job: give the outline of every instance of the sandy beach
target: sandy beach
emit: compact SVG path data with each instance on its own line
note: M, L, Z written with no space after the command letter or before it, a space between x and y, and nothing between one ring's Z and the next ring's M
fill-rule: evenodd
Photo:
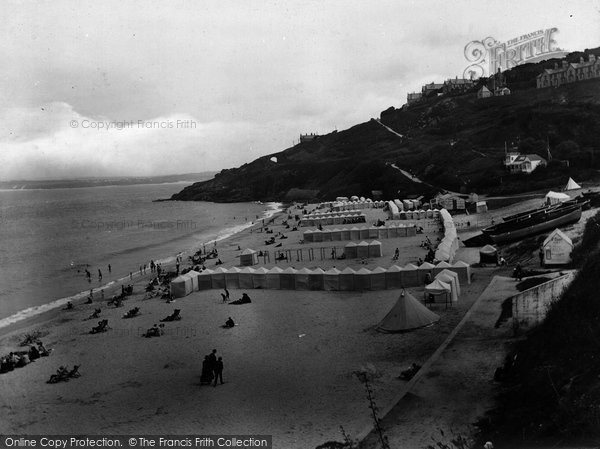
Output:
M373 329L399 298L399 290L356 292L256 290L247 291L253 303L242 305L223 304L219 290L199 291L169 304L159 298L144 299L145 277L134 283L134 294L120 309L97 303L58 312L47 321L28 324L4 334L0 339L0 353L19 350L18 343L26 332L41 331L45 345L53 350L52 355L0 376L3 383L1 433L38 434L48 433L139 434L272 434L274 447L307 449L330 440L342 441L340 425L353 439L372 424L365 389L354 373L368 371L378 407L389 408L406 383L397 376L412 363L424 364L454 329L487 286L497 269L475 269L473 284L463 283L460 301L453 307L433 306L442 319L436 325L401 334L382 334ZM337 246L339 252L346 242L300 243L302 228L292 232L280 223L288 217L280 213L271 227L275 234L266 234L253 227L218 243L219 256L225 267L238 266L240 249L273 250L263 242L280 231L288 237L279 249L315 248ZM426 253L419 245L425 235L382 240L383 257L366 260L368 269L415 262ZM224 386L200 386L201 361L214 347L224 362ZM279 261L278 267L364 268L360 260L340 260L320 259L315 249L316 261ZM52 385L45 383L60 365L80 365L81 378ZM182 320L165 324L165 335L159 338L143 338L142 333L176 309L181 309ZM97 320L86 320L96 306L102 308L101 318L108 319L110 328L106 333L89 335ZM456 259L472 263L477 261L477 249L460 247ZM424 232L433 242L437 238L438 226L430 221ZM381 210L368 209L367 223L386 216ZM123 320L123 313L135 306L140 307L141 316ZM232 330L220 327L230 315L237 324ZM231 299L238 299L244 291L230 289ZM409 290L417 298L423 298L423 288ZM401 251L399 261L391 260L396 247ZM212 269L214 259L205 265ZM427 428L415 427L425 433Z

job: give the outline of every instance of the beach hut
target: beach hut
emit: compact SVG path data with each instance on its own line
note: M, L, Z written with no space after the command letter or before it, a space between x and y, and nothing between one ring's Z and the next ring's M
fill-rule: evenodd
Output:
M377 238L388 238L389 234L388 228L383 226L378 228L378 234Z
M324 281L325 271L320 268L316 268L316 269L309 272L308 278L309 290L324 290Z
M440 320L440 317L422 304L408 292L403 291L400 295L396 303L393 307L377 326L377 331L388 333L403 332L431 325Z
M372 272L366 268L362 267L354 273L354 290L371 290L371 276Z
M344 254L347 260L348 259L355 259L357 256L357 244L353 242L350 242L344 246Z
M437 274L440 275L445 275L453 278L454 279L454 283L456 287L457 293L460 297L461 291L460 278L458 274L450 268L446 269Z
M391 224L387 227L388 231L388 238L396 238L399 236L398 233L398 226L394 225L396 224Z
M339 279L340 285L339 283L340 290L349 291L355 289L354 282L355 275L355 271L349 267L347 267L339 273Z
M212 288L211 273L212 275L213 271L209 269L206 269L201 272L198 277L198 286L199 290L207 290Z
M324 229L322 233L322 240L323 242L327 241L331 241L331 230L329 229Z
M450 285L439 280L434 280L433 282L425 287L425 294L426 302L443 303L447 304L451 302L451 287Z
M260 267L260 268L255 269L252 275L252 279L254 288L268 288L266 276L269 270L264 267Z
M365 241L360 241L362 242L358 243L356 248L357 250L357 255L356 257L360 259L365 259L369 257L369 245L370 244Z
M418 213L418 218L421 219L425 219L426 217L426 211L424 210L419 210Z
M436 265L432 271L432 276L434 277L440 272L448 268L450 268L453 266L452 265L445 261L441 261Z
M239 281L239 275L240 269L236 267L230 267L232 268L228 268L225 274L225 281L227 288L235 289L239 289L240 288Z
M386 286L387 289L395 289L403 287L403 281L401 273L402 272L402 268L396 265L392 265L392 266L388 268L385 274Z
M462 282L466 282L470 284L471 280L470 265L462 261L456 261L452 266L451 270L455 272L459 275L459 280Z
M247 248L240 253L240 265L243 266L250 266L254 265L258 263L258 258L257 253L256 251L249 248Z
M426 218L433 218L433 211L432 209L428 209L427 211L426 209Z
M405 266L401 272L401 278L402 286L405 287L416 286L420 285L418 275L418 267L410 263Z
M192 281L192 290L194 291L198 291L199 289L199 284L198 277L200 273L194 270L191 270L186 273L186 276L190 277Z
M453 303L458 302L458 294L455 283L455 279L452 277L446 274L443 274L443 273L436 276L436 280L438 280L450 286L451 290L450 295L451 300Z
M287 290L296 290L295 283L296 275L298 270L291 267L287 267L287 268L283 270L280 274L280 289Z
M336 228L334 228L334 229L330 231L331 237L331 241L341 241L342 239L342 233L340 229Z
M406 200L402 200L403 204L404 210L408 211L412 209L413 208L413 204L412 201L408 200L404 199Z
M406 229L406 236L408 237L412 237L416 236L416 227L414 224L409 226Z
M369 239L369 228L360 228L359 234L359 238L362 239Z
M381 247L382 245L380 241L374 240L368 244L368 256L371 257L381 257L382 255Z
M406 220L407 218L407 212L405 211L401 211L399 215L399 219L402 220Z
M313 232L313 242L322 242L323 240L323 233L325 232L319 229L315 229Z
M303 232L303 240L306 242L313 242L313 231L309 229Z
M440 214L439 210L436 208L434 208L433 211L433 216L434 218L438 218Z
M249 289L254 288L253 277L254 271L255 270L249 267L245 267L240 270L238 275L239 277L239 288L244 289Z
M570 259L570 255L573 248L573 244L570 238L558 228L548 235L548 236L544 241L542 245L544 265L563 265L569 263Z
M211 277L212 288L215 289L222 289L226 287L225 273L228 271L222 267L218 267L212 272Z
M349 228L346 227L341 229L341 239L342 241L351 240L351 233L350 228Z
M479 252L480 259L480 263L485 264L497 264L498 260L498 252L496 248L491 245L486 245L480 249Z
M377 267L371 271L371 290L386 290L386 270L381 267Z
M379 228L374 226L368 228L368 238L370 239L374 239L378 238L379 234Z
M361 238L360 235L360 230L356 227L352 227L350 230L350 239L354 241L358 240Z
M266 274L266 284L268 289L281 289L281 274L283 270L278 267L272 267Z
M340 269L332 268L324 272L323 278L323 282L324 290L329 291L335 291L340 290Z
M310 290L309 281L309 276L312 271L305 267L301 269L296 271L295 276L295 290Z
M418 268L418 284L423 285L426 281L429 274L429 281L430 283L433 279L433 269L436 267L432 264L427 262L423 262Z
M186 275L181 275L172 280L170 284L171 295L175 298L179 298L184 297L188 295L193 291L192 286L192 278Z
M399 237L406 237L406 230L407 228L405 224L399 224L396 230L396 236Z
M414 218L413 215L413 211L409 210L407 212L406 210L405 219L408 220L412 220Z

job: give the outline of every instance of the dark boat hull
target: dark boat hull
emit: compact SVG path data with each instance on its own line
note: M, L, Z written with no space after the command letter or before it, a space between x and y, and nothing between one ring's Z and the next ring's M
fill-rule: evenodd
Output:
M582 211L581 206L571 207L565 208L564 213L543 221L537 221L533 220L529 223L522 223L523 226L503 232L502 230L495 231L493 227L482 230L497 244L502 244L518 240L540 233L551 230L557 227L577 222L580 220Z

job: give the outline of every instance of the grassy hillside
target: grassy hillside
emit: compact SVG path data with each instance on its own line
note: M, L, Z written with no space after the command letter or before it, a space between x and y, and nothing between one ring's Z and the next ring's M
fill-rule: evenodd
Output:
M532 78L545 67L554 65L552 61L518 67L506 73L506 78L515 84L513 95L478 100L475 93L451 97L435 97L401 109L390 108L381 114L381 122L404 136L398 137L373 120L342 131L322 136L315 141L302 143L278 153L261 158L237 168L222 171L211 180L194 184L172 197L177 200L242 201L256 200L331 199L338 195L371 196L371 190L382 190L386 199L423 191L423 185L413 183L391 167L392 163L409 170L435 187L457 191L498 194L520 192L564 185L569 175L580 181L593 179L600 168L600 141L596 136L600 134L600 79L584 81L558 88L536 89L530 87ZM505 142L518 141L521 151L545 156L548 142L554 159L569 160L570 167L554 162L528 176L512 176L507 174L502 165ZM573 60L581 54L575 53L570 56ZM277 162L271 162L271 156L277 156Z

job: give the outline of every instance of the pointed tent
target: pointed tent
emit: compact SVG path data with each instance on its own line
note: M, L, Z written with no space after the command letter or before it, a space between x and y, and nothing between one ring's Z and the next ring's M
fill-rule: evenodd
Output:
M331 268L331 269L324 272L324 290L329 291L335 291L340 290L340 270L335 268Z
M453 267L452 266L452 265L445 261L441 261L443 262L439 262L432 271L432 275L435 277L437 274L445 269Z
M581 186L577 183L570 177L564 189L566 191L568 190L581 189Z
M254 270L252 277L254 288L267 288L267 283L266 276L269 270L264 267L261 267Z
M304 230L303 237L304 241L309 242L313 242L313 235L314 231L309 229L305 231Z
M311 290L324 290L324 280L325 272L321 268L317 268L310 272L308 276L309 288Z
M369 228L360 228L359 231L359 238L362 239L369 239Z
M170 284L171 295L176 298L180 298L188 295L193 291L192 282L191 278L185 275L181 275L172 280Z
M388 229L388 238L395 238L399 236L398 233L398 227L394 224L390 224L387 229Z
M249 267L245 267L240 270L239 275L239 284L240 288L245 289L250 289L254 288L253 275L255 270Z
M357 256L357 244L353 242L349 242L344 248L344 254L347 260L348 259L355 259Z
M546 196L545 198L546 204L550 205L555 204L557 204L570 200L570 196L567 194L561 193L559 192L549 191Z
M358 240L361 238L360 235L360 230L356 227L352 227L350 230L350 239L353 240Z
M346 240L351 240L351 233L350 228L342 228L341 233L341 240L345 241Z
M444 283L449 285L451 288L451 301L454 302L458 302L458 292L456 284L456 279L448 274L446 273L441 273L436 276L436 280L438 280Z
M198 277L200 274L199 272L194 270L190 270L190 271L186 273L186 276L190 277L192 281L192 290L194 291L198 291L199 289L199 284Z
M427 326L439 321L440 317L418 301L408 292L401 294L394 306L377 326L377 331L390 333L407 331Z
M257 252L249 248L247 248L240 253L240 265L245 266L249 266L254 265L258 263L258 259Z

